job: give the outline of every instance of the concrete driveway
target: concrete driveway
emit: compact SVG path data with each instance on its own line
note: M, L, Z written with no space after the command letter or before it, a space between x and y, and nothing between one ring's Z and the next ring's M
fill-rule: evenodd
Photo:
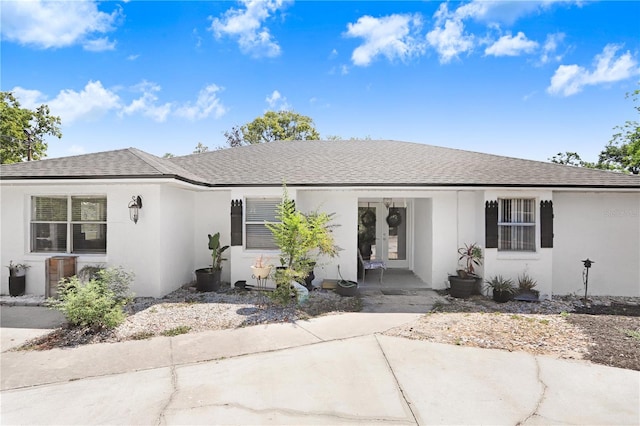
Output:
M275 324L118 343L89 345L72 349L58 349L40 352L3 352L1 362L1 390L0 420L2 424L408 424L640 424L640 373L575 361L565 361L519 353L462 347L410 340L379 334L390 328L413 321L420 314L402 313L352 313L322 317L290 324Z
M61 313L44 307L28 306L20 306L2 305L0 308L0 351L4 352L12 347L18 346L27 341L48 333L53 329L59 327L65 323L65 319Z

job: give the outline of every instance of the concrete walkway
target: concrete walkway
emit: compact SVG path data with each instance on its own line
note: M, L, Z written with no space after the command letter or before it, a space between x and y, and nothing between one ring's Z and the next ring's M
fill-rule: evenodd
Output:
M420 314L404 313L351 313L317 318L292 324L275 324L111 344L99 344L40 352L3 352L1 362L1 388L0 423L5 424L421 424L640 424L640 373L581 362L564 361L518 353L444 345L381 335L384 330L413 321Z

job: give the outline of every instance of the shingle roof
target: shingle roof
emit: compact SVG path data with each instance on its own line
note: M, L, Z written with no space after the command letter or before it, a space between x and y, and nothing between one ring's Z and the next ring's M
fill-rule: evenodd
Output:
M557 186L610 187L627 187L640 188L640 177L610 172L500 156L414 143L383 140L353 140L349 141L282 141L209 152L170 159L171 161L200 175L210 184L223 186L246 185L279 185L285 182L289 185L340 186Z
M155 178L164 177L177 178L188 181L201 182L201 177L194 174L176 164L134 148L128 148L119 150L50 159L12 164L2 165L0 169L0 179L81 179L104 178Z
M281 141L209 152L168 159L159 158L133 148L115 151L8 165L0 167L0 179L89 178L133 178L172 177L194 183L213 186L279 186L284 182L291 186L480 186L620 188L640 189L640 177L598 170L594 170L413 143L393 141L356 140L352 141Z

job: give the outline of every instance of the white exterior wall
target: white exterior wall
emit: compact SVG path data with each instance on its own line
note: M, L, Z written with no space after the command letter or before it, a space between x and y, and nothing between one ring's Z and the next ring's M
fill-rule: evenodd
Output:
M161 296L167 285L163 282L161 265L164 261L161 256L163 220L160 184L137 183L107 183L103 184L87 183L67 183L58 182L49 184L27 185L9 185L4 183L0 186L1 206L1 214L0 218L2 265L8 265L10 260L28 264L32 267L27 271L26 290L28 294L45 295L45 259L61 253L30 253L30 214L31 196L62 195L107 195L107 254L81 254L78 258L77 270L87 265L101 264L111 266L120 266L135 273L135 281L131 288L138 296ZM134 194L142 196L143 204L138 223L134 224L129 218L128 204ZM0 276L1 294L8 294L8 269L3 267Z
M193 225L191 229L190 240L192 257L189 261L189 281L195 281L195 270L212 266L211 252L208 248L208 234L214 234L219 231L221 236L220 242L222 246L230 244L230 224L231 192L227 190L210 190L194 194L193 209ZM221 281L232 282L231 273L233 262L230 261L235 247L231 247L222 254L227 260L222 263Z
M338 279L337 264L345 279L357 280L357 217L359 200L389 198L410 200L412 225L408 231L409 237L410 268L431 288L440 289L447 287L447 276L458 268L457 248L475 241L484 248L484 267L478 271L485 279L497 274L515 279L524 271L537 280L542 295L583 292L581 259L588 257L596 262L590 272L589 294L640 296L640 192L593 192L498 189L470 191L443 190L437 191L384 188L362 190L350 188L313 189L289 187L288 192L301 211L318 210L334 214L336 243L342 249L335 259L321 259L315 270L317 286L325 278ZM0 184L0 245L3 267L11 261L31 264L27 274L27 294L45 294L44 260L59 253L30 253L30 204L32 195L107 195L107 254L81 254L78 259L78 269L88 265L102 264L122 267L136 274L133 289L138 296L161 296L194 279L193 270L211 265L207 234L220 232L222 245L230 244L230 200L252 197L281 198L282 187L216 189L196 187L173 181L91 182L58 182L31 184ZM508 253L484 247L484 202L505 197L536 198L536 253ZM251 265L260 254L270 257L270 264L279 265L279 252L248 250L236 245L226 252L222 279L233 283L239 280L251 281ZM540 200L552 200L554 204L554 248L540 249ZM137 225L130 221L127 206L133 195L142 195L143 205ZM8 268L1 267L0 293L8 294Z
M321 258L314 270L315 277L314 284L319 285L325 279L339 279L337 266L340 265L340 272L345 279L357 281L358 262L357 253L358 223L358 197L355 191L335 190L298 190L297 202L296 206L303 212L319 211L327 213L335 213L332 223L339 225L334 231L335 243L340 249L336 258Z
M553 289L552 269L554 248L540 248L540 201L547 200L553 200L555 205L551 191L545 190L492 190L485 192L485 199L482 203L482 211L484 211L484 201L492 201L501 198L535 198L536 238L536 252L501 252L494 248L485 250L484 272L483 276L485 280L497 275L501 275L506 278L511 278L517 286L517 277L525 272L537 282L536 288L540 293L541 297L550 297ZM554 223L554 230L558 224Z
M195 200L199 193L173 186L165 185L160 188L160 221L161 225L158 231L160 243L158 254L159 263L158 290L160 296L169 293L185 283L191 282L194 268L194 258L193 235L194 224ZM147 206L143 203L143 209Z
M640 296L640 193L608 192L555 192L553 197L555 218L554 227L553 272L554 294L584 294L584 289L582 276L583 266L581 260L589 258L595 262L589 272L588 295L605 295Z
M414 199L414 266L413 270L416 275L429 286L433 288L434 281L432 275L433 230L432 215L432 199L428 198L421 198L419 199Z

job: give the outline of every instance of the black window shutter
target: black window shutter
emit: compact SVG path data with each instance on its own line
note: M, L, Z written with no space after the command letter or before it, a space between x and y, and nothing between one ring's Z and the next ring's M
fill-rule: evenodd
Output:
M554 235L553 230L553 202L549 200L540 202L540 224L541 248L553 248L553 239Z
M487 201L485 204L485 248L498 248L498 201Z
M243 243L243 230L242 215L243 217L242 208L242 200L231 200L231 246L241 246Z

